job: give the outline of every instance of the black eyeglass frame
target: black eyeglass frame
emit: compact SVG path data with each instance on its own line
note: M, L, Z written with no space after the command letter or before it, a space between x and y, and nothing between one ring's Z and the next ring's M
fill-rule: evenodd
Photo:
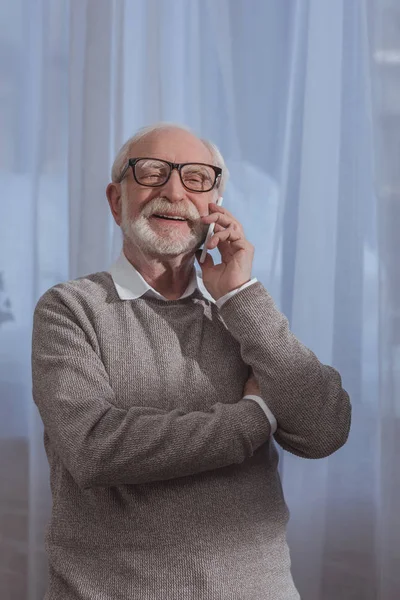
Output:
M175 163L161 159L150 157L140 157L138 158L130 158L124 168L119 179L118 183L122 182L129 167L131 167L134 179L140 185L147 187L160 187L166 184L169 180L174 169L178 171L182 185L189 191L197 193L203 193L211 191L218 184L219 186L222 174L222 169L219 167L205 163L197 162ZM166 164L171 168L167 178L163 183L154 185L143 184L136 179L135 167L136 163L141 160L156 160ZM211 188L204 190L194 190L186 186L182 179L181 168L187 165L200 165L209 167L213 169L215 174L215 180Z

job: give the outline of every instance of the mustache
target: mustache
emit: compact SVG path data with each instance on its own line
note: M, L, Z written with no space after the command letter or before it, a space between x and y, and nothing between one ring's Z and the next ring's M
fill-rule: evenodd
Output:
M157 197L152 200L145 206L141 212L141 216L147 218L154 214L160 214L178 216L192 221L196 221L200 219L200 215L194 204L176 204L172 205L165 197Z

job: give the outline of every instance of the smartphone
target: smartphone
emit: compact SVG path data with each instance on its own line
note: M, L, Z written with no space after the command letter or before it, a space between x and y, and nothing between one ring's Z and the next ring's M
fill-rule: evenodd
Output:
M199 263L204 263L207 254L208 248L207 250L207 245L214 232L215 224L216 223L211 223L209 226L201 255ZM216 201L217 206L221 206L223 201L223 197L222 196L218 198L217 203Z

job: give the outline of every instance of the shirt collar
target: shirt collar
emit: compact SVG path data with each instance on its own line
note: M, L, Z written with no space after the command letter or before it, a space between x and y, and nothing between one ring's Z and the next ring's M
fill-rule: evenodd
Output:
M147 294L162 300L167 301L169 300L163 296L148 284L142 276L127 259L122 250L120 255L116 261L109 270L109 272L112 278L117 292L121 300L132 300L141 297L145 294ZM204 286L201 275L193 267L193 272L187 288L184 293L179 299L187 298L197 289L200 291L204 298L214 303L216 302Z

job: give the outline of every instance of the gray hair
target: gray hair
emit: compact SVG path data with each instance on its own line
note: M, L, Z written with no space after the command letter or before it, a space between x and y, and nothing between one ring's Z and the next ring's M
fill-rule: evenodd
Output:
M116 183L119 182L120 176L129 158L129 154L132 146L146 136L153 132L174 128L186 131L195 135L191 129L185 126L180 125L173 123L162 122L139 129L137 133L126 141L119 151L112 166L111 173L112 182ZM218 190L223 193L229 177L229 172L221 152L215 144L209 140L199 138L200 140L210 152L215 166L222 168L222 173L220 183Z

